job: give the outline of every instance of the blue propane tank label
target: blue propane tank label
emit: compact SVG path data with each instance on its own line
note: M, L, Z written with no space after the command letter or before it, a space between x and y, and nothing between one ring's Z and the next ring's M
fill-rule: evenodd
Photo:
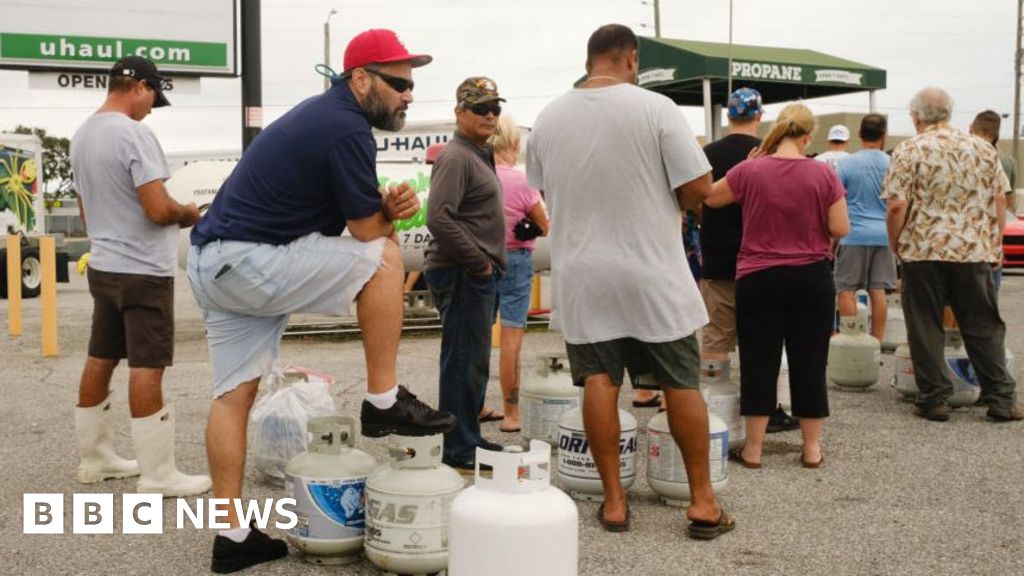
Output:
M557 462L558 473L564 476L586 479L599 477L596 465L590 452L585 432L581 431L572 431L561 429L559 437L559 450ZM620 461L620 476L622 480L634 477L636 472L637 432L635 428L631 430L625 430L621 432L619 441Z
M313 479L294 476L289 474L286 479L286 490L296 500L295 511L299 521L290 531L293 536L304 538L334 540L360 537L364 535L365 523L364 494L366 477L339 479Z

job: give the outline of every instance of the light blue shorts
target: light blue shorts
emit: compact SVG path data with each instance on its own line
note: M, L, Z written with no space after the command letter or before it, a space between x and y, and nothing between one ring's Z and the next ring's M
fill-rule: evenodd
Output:
M230 391L241 384L267 374L277 357L281 338L290 314L298 312L346 315L355 298L381 265L384 238L365 243L351 237L327 237L315 232L285 245L277 245L235 241L214 241L202 247L191 246L186 274L204 318L214 379L214 399Z
M501 321L501 325L515 328L524 328L529 310L533 273L533 266L532 251L524 249L517 249L507 251L506 272L499 281L497 288Z

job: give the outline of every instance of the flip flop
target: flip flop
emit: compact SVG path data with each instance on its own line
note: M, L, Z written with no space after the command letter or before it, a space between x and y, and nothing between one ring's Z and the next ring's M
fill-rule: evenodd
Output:
M521 431L521 427L510 428L508 429L501 427L498 429L503 433L517 433Z
M731 531L735 528L736 522L735 518L729 514L722 508L720 516L717 522L702 521L696 520L689 523L687 530L688 536L693 539L704 540L712 540L723 534Z
M632 401L632 406L636 408L648 408L659 407L661 403L661 393L657 393L649 399L641 401L635 400Z
M488 409L477 418L480 423L485 423L497 421L500 421L504 419L504 414L497 412L493 409Z
M630 530L631 512L627 503L625 518L621 521L610 521L605 519L603 514L604 508L604 503L602 502L597 511L597 518L602 527L609 532L626 532Z
M762 466L761 462L753 462L745 460L742 454L743 447L742 445L730 451L729 452L729 457L735 461L739 462L744 467L750 469L760 469Z
M801 464L803 468L812 469L818 469L823 465L824 461L824 454L822 451L820 458L817 462L809 462L801 457Z

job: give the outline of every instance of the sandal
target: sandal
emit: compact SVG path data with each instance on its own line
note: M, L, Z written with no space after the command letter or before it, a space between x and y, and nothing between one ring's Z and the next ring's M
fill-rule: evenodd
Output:
M625 517L623 521L610 521L604 518L604 503L602 502L597 511L597 517L599 522L604 529L609 532L626 532L630 530L631 512L627 503Z
M729 452L729 457L740 464L744 467L750 469L759 469L763 466L761 462L754 462L745 460L742 454L744 446L742 445Z
M824 461L824 454L825 453L821 452L821 456L817 462L809 462L801 457L801 464L803 468L812 469L818 469L823 465Z
M500 421L504 419L504 414L498 412L493 409L487 409L480 413L477 420L481 423L485 423L497 421Z
M687 529L688 537L700 540L712 540L723 534L732 531L736 525L736 521L734 517L730 515L722 508L718 521L714 522L695 520L690 522Z
M632 406L636 408L651 408L660 406L662 397L660 393L656 393L656 394L647 400L632 400Z

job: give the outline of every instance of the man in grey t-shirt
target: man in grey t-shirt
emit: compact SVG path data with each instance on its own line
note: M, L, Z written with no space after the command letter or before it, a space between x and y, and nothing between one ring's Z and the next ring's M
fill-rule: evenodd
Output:
M574 384L584 387L583 420L589 445L602 481L605 499L597 520L609 531L629 530L630 515L620 477L618 393L627 370L635 386L640 375L648 375L665 390L669 428L683 455L692 498L687 513L690 537L709 540L732 529L735 521L717 504L711 481L707 409L698 387L699 355L695 331L709 320L688 265L681 239L682 209L696 209L711 187L711 168L682 115L669 99L637 87L637 38L628 27L608 24L595 31L588 42L586 83L550 103L536 119L527 150L527 168L530 184L544 191L551 210L552 323L564 332ZM716 475L723 473L725 462L719 460Z
M492 79L472 76L461 83L456 92L456 131L454 137L442 150L433 168L428 203L427 225L432 237L425 254L424 275L441 316L442 326L439 409L453 413L458 421L455 427L445 434L444 462L466 474L475 468L475 448L501 449L481 437L478 416L483 406L489 374L490 350L490 329L495 317L497 300L497 281L505 267L505 225L501 186L496 174L493 153L487 142L496 129L502 100Z
M184 475L176 469L174 454L174 414L171 406L163 404L161 386L164 369L172 363L174 331L173 317L174 269L178 228L192 226L200 216L195 204L182 205L169 196L163 184L169 176L164 154L152 131L140 122L155 108L169 104L163 93L164 81L151 61L135 55L119 60L111 69L105 103L74 133L70 151L80 208L92 242L88 278L94 309L88 355L80 383L75 422L80 461L77 477L82 484L139 475L138 492L159 492L167 496L187 496L206 492L211 484L208 475ZM121 358L127 358L129 369L129 397L132 438L138 462L121 459L112 451L109 392L111 376Z

